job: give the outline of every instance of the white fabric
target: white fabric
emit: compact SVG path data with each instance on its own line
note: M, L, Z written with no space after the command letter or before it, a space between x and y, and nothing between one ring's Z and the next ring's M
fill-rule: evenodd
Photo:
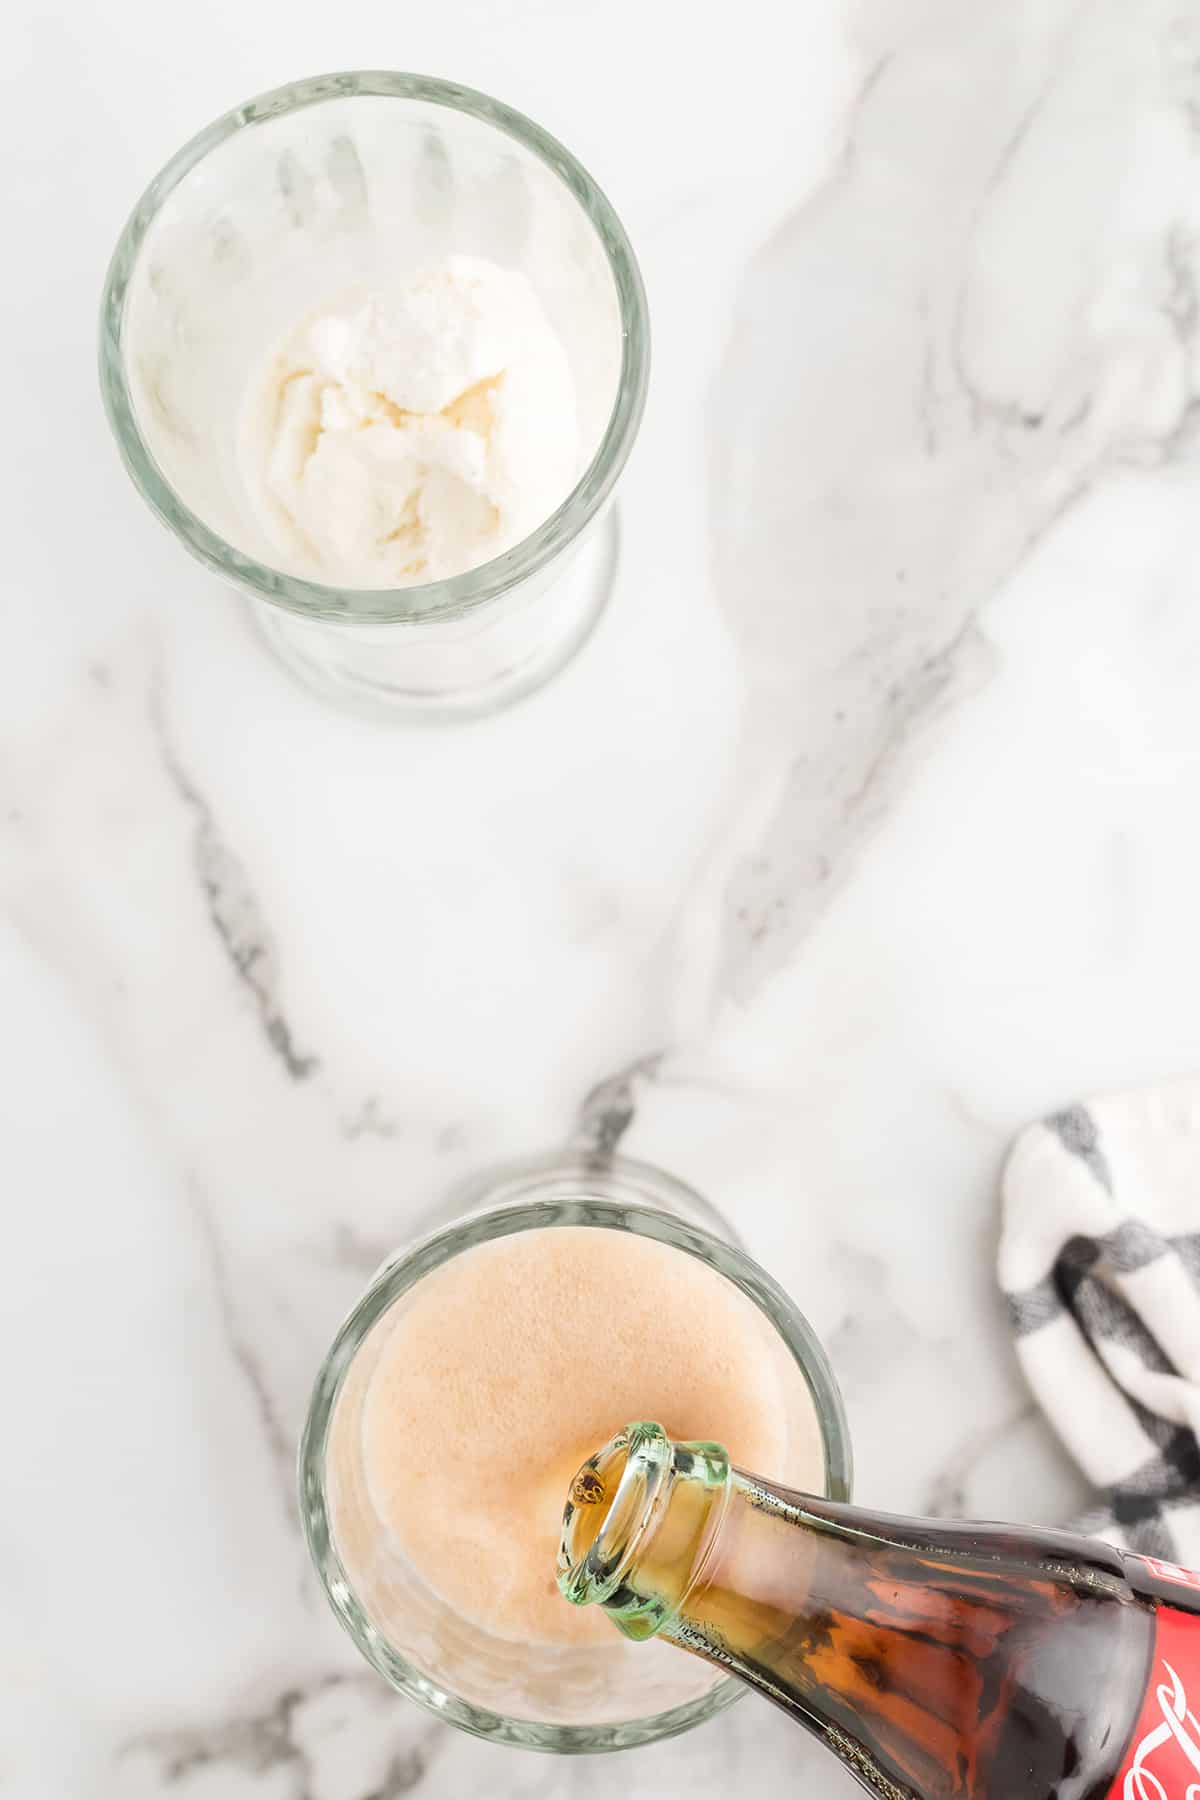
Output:
M1094 1100L1067 1110L1025 1130L1015 1144L1003 1178L1004 1220L999 1255L1000 1280L1007 1296L1018 1356L1037 1399L1066 1446L1101 1493L1084 1525L1133 1550L1200 1567L1200 1082L1188 1081Z

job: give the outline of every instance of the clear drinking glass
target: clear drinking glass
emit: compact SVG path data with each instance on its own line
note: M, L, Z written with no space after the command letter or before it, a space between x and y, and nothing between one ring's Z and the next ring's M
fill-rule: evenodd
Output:
M353 1464L366 1379L387 1330L383 1322L425 1276L473 1246L523 1231L569 1226L636 1232L698 1258L739 1287L765 1315L805 1377L823 1444L826 1497L849 1498L851 1470L848 1432L834 1377L812 1329L779 1286L732 1242L729 1226L693 1191L655 1168L620 1158L603 1163L557 1158L522 1164L482 1179L456 1200L470 1212L386 1262L341 1327L319 1371L300 1450L300 1507L309 1548L334 1611L364 1656L394 1687L461 1728L497 1742L565 1753L616 1750L674 1735L712 1716L738 1698L743 1685L662 1644L631 1645L618 1636L606 1647L523 1646L491 1636L441 1602L382 1529L374 1513L361 1469Z
M605 605L616 562L616 519L604 513L641 421L648 371L649 335L644 291L629 241L605 196L565 148L528 119L496 100L448 82L390 72L356 72L312 78L251 100L201 132L174 156L141 198L116 247L101 306L100 365L104 401L124 462L145 500L190 552L250 598L258 626L290 669L327 696L376 712L441 717L486 712L540 685L580 647ZM481 257L526 275L565 348L574 380L581 438L577 484L539 528L501 556L450 579L391 590L343 590L286 573L239 480L237 440L245 393L266 353L311 309L456 253Z

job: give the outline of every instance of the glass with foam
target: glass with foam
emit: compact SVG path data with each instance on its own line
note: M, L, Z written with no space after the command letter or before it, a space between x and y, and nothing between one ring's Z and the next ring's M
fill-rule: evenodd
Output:
M648 374L649 332L644 290L628 238L607 199L570 152L530 120L490 97L449 82L392 72L350 72L305 80L250 100L200 133L173 157L140 199L116 247L101 306L101 388L120 452L143 498L190 552L251 600L254 620L287 667L325 696L375 714L439 719L485 713L531 691L564 665L587 638L611 590L617 531L608 505L640 424ZM241 471L245 404L265 355L305 314L355 292L385 292L414 271L472 257L524 278L566 355L578 424L577 477L555 508L517 543L464 572L396 588L350 588L290 571Z
M333 1609L368 1661L396 1688L467 1730L500 1742L564 1753L626 1748L686 1730L733 1702L740 1685L665 1645L629 1646L603 1619L563 1604L554 1582L563 1493L582 1456L635 1395L697 1436L726 1432L736 1461L770 1460L794 1486L837 1499L849 1496L850 1447L834 1378L809 1326L777 1284L730 1241L729 1226L691 1190L647 1165L616 1159L597 1167L582 1160L530 1163L481 1181L467 1198L468 1215L389 1260L347 1318L318 1373L300 1456L301 1507L308 1544Z

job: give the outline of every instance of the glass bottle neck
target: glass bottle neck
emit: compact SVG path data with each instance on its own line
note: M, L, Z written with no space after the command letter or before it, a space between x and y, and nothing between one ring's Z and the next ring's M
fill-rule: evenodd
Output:
M674 1444L659 1427L641 1423L620 1434L579 1471L565 1513L558 1583L575 1603L599 1602L628 1637L661 1636L741 1678L818 1735L880 1800L995 1800L1019 1792L1034 1800L1087 1800L1106 1792L1144 1689L1154 1625L1150 1600L1130 1589L1121 1554L1092 1540L992 1526L891 1518L795 1493L731 1468L726 1452L711 1444Z
M640 1640L660 1633L666 1636L708 1571L738 1478L722 1446L703 1442L672 1442L657 1423L633 1423L585 1463L573 1481L565 1509L557 1579L565 1598L576 1604L600 1603L625 1636Z
M656 1423L631 1424L585 1464L575 1479L565 1510L557 1579L566 1598L577 1604L600 1603L623 1635L639 1640L657 1635L722 1666L770 1694L774 1685L761 1656L765 1645L788 1636L805 1606L817 1551L818 1517L807 1521L794 1496L786 1498L758 1479L733 1468L723 1447L709 1442L674 1442Z

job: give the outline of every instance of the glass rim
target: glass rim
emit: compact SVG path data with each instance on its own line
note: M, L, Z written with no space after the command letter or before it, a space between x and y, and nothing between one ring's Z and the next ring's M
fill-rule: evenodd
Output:
M342 1323L318 1371L299 1448L298 1467L300 1508L305 1541L331 1608L364 1657L391 1686L471 1734L513 1746L569 1754L632 1748L679 1734L724 1710L746 1690L733 1676L717 1682L702 1695L674 1707L629 1720L567 1725L494 1712L442 1687L385 1641L359 1602L336 1549L324 1492L324 1458L335 1407L354 1355L389 1308L423 1278L467 1249L527 1230L571 1225L631 1230L697 1257L733 1282L767 1317L805 1378L818 1419L825 1467L825 1498L849 1499L852 1473L849 1432L837 1382L816 1333L782 1287L744 1251L703 1228L650 1204L586 1196L529 1200L474 1213L428 1235L384 1264ZM699 1195L651 1166L620 1157L595 1173L600 1182L616 1171L710 1211ZM558 1179L572 1166L541 1161L526 1167Z
M422 622L460 617L493 600L539 571L583 530L608 499L631 450L644 409L649 369L649 316L643 281L628 235L602 189L564 145L520 111L477 90L444 79L399 71L352 70L311 77L264 92L227 112L188 140L167 162L140 196L118 239L106 275L100 308L99 373L104 407L126 470L153 513L202 564L270 603L303 617L378 623ZM463 113L515 140L555 174L573 195L598 236L616 289L621 329L621 365L612 412L596 452L568 495L534 531L497 557L453 577L403 588L359 589L332 586L285 573L235 548L209 527L185 504L161 471L140 428L126 375L122 341L129 284L145 239L164 202L199 163L241 131L327 101L357 97L416 100Z

